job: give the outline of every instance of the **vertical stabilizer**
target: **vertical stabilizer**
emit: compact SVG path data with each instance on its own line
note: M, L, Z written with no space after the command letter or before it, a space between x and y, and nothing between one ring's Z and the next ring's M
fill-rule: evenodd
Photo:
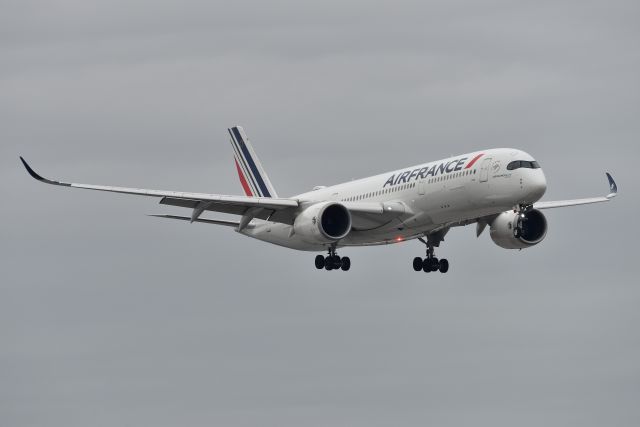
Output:
M276 192L251 144L248 139L242 127L236 126L228 129L231 138L231 142L234 152L235 163L241 184L247 196L264 197L277 197Z

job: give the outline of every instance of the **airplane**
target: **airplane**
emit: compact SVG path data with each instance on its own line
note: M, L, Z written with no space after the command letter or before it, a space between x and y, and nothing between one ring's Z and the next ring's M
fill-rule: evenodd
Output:
M316 269L349 271L351 264L350 257L337 255L337 248L393 244L415 239L426 245L426 257L413 257L412 266L415 271L447 273L450 261L436 258L435 251L451 228L475 224L478 238L488 226L494 243L505 249L524 249L539 244L547 235L547 221L541 210L611 201L618 193L617 185L611 175L607 173L610 191L607 196L557 201L540 201L547 188L546 178L538 162L526 152L511 148L493 148L438 160L332 186L316 186L310 191L291 197L279 197L242 127L235 126L228 129L233 150L235 166L245 196L155 190L71 183L47 179L36 173L21 156L21 161L30 175L38 181L53 185L161 198L159 204L192 209L189 216L159 214L150 216L231 227L240 234L266 242L301 251L326 252L315 257ZM202 218L206 210L240 216L239 220Z

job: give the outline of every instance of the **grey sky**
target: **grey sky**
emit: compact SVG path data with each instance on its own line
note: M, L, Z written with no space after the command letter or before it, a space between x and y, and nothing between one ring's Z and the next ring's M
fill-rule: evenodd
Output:
M536 1L294 2L8 1L0 1L0 223L0 338L0 424L14 426L156 425L311 426L464 425L517 426L637 426L640 422L640 291L637 280L638 144L640 133L640 5L633 1ZM146 213L176 212L149 199L47 187L28 178L16 156L23 155L44 175L78 182L240 194L225 127L243 124L281 196L486 147L511 146L529 151L543 165L549 184L546 200L605 194L607 169L616 177L622 195L609 205L549 211L550 233L542 245L519 253L501 250L485 235L476 240L473 227L451 231L439 253L452 263L448 275L415 274L409 261L424 250L416 241L388 247L342 250L354 263L349 274L314 270L312 254L289 251L245 238L225 228L147 218Z

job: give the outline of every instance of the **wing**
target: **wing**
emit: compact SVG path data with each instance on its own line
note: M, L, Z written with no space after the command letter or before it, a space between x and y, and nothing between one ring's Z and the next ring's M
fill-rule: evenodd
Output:
M127 194L162 198L160 203L170 205L192 208L193 213L190 219L193 223L204 210L243 215L250 209L255 209L256 215L252 217L263 219L281 214L283 223L286 218L293 218L293 211L299 207L298 200L283 198L272 198L237 196L156 190L72 183L47 179L36 173L21 156L20 159L31 176L37 180L48 184L69 187Z
M236 196L133 188L72 183L47 179L36 173L24 159L20 157L21 161L28 172L34 179L48 184L60 186L161 198L160 204L182 207L192 209L191 217L186 217L170 215L153 215L165 218L232 226L237 226L241 229L247 227L251 219L262 219L292 225L300 204L297 199L284 198ZM375 203L344 202L345 207L353 214L354 229L376 228L394 218L405 213L405 206L397 202ZM207 220L198 218L205 211L213 211L222 213L239 215L243 217L241 221Z
M612 177L609 173L605 173L609 181L610 192L607 196L579 199L557 201L537 202L532 206L536 209L546 209L582 205L591 204L595 203L608 202L617 195L618 191L617 185Z

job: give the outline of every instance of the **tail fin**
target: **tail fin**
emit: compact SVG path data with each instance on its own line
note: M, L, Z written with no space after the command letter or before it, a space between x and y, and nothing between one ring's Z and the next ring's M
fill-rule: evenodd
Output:
M235 163L241 184L247 196L266 197L278 197L263 167L244 131L239 125L228 129L231 139L231 143L234 150Z

